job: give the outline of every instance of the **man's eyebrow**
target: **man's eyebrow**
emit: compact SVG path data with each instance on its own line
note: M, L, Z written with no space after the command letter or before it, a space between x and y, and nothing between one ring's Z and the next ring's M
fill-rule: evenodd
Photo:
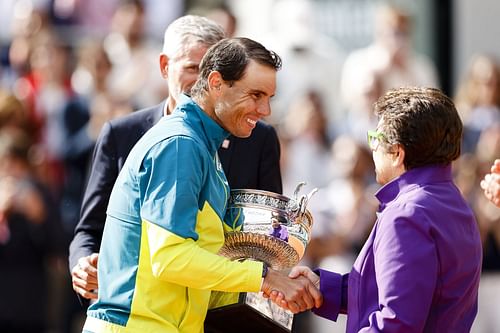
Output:
M250 89L249 93L259 93L265 95L265 96L269 96L269 94L262 90L258 89ZM274 97L274 94L270 96L270 97Z

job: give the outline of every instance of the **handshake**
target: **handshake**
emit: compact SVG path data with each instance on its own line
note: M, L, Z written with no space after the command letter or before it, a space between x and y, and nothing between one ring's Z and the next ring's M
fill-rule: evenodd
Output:
M320 277L314 273L311 269L305 266L296 266L286 275L285 271L280 271L269 269L267 274L264 279L261 289L265 298L268 298L279 306L290 311L295 314L301 312L312 309L314 307L319 308L324 300L319 290L320 284Z

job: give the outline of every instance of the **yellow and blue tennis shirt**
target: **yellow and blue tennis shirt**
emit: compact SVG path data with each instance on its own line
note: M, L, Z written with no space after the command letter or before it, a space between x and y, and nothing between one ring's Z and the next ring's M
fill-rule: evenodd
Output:
M224 231L233 228L223 222L229 191L227 181L217 155L217 150L228 134L193 101L185 95L171 116L165 117L142 137L131 151L116 181L110 199L98 264L99 296L98 301L89 307L83 332L160 332L164 333L175 332L197 333L203 331L203 323L208 307L211 290L233 292L259 292L261 284L262 264L254 261L233 262L216 254L224 242Z

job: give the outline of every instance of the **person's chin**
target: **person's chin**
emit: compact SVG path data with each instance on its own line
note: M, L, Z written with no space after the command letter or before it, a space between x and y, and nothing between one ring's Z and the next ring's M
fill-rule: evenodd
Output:
M240 132L236 134L232 134L235 136L241 138L246 138L250 137L252 131L248 131L250 132Z
M256 126L250 126L250 124L245 124L242 126L238 127L237 126L232 134L232 135L241 138L248 138L251 134L255 127Z
M246 128L239 128L238 130L234 131L230 131L233 136L240 138L248 138L251 134L253 130L253 128L249 128L250 127Z

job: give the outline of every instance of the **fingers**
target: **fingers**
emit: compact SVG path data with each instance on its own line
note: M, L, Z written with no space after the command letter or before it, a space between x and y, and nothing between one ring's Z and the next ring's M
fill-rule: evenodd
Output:
M97 299L97 292L94 291L97 290L97 283L89 283L85 280L73 275L72 276L72 286L75 292L77 293L83 297L89 299Z
M294 278L285 275L285 272L280 272L270 269L264 280L262 289L263 293L275 303L282 307L287 309L294 313L297 313L308 310L316 306L320 306L322 302L322 298L321 294L312 281L307 277L300 274ZM290 272L291 276L295 276L297 272L305 274L313 278L319 279L309 268L296 268L294 272Z
M480 185L480 186L484 191L485 189L485 193L486 195L486 190L488 186L488 183L485 176L485 179L481 180ZM486 176L488 176L487 174Z
M89 259L89 263L94 267L97 269L98 259L98 253L94 253L90 255Z
M314 307L318 308L322 305L323 301L323 297L318 287L315 285L314 287L309 289L309 292L314 302Z
M97 273L98 275L97 266L97 254L92 254L92 255L85 257L80 258L76 267L74 267L78 269L76 270L82 271L97 280Z
M287 307L291 312L296 313L302 312L310 309L314 307L318 304L321 305L321 295L312 282L304 276L300 276L289 280L290 288L281 290L275 297L271 292L270 298L275 299L275 303L283 307Z
M93 291L89 291L83 288L78 287L74 285L73 284L73 288L75 292L84 298L89 299L96 299L98 298L98 294L97 293Z
M297 302L291 301L286 303L288 304L288 310L292 312L294 314L296 314L307 310L308 309L303 309Z
M309 267L305 266L297 266L293 268L292 269L288 276L291 278L296 278L301 275L305 277L311 281L315 286L318 290L320 286L319 284L320 280L319 276L314 273Z
M483 190L486 197L496 205L500 207L500 173L493 173L485 175L484 179L480 182L480 186Z
M494 173L500 173L500 159L496 159L494 162L494 163L491 168L491 172Z
M308 309L315 307L317 308L321 306L323 302L323 298L321 293L319 290L319 277L310 270L309 269L310 275L309 273L310 276L305 278L307 278L306 290L307 300L306 298L307 302ZM317 279L318 279L318 287L312 280L312 278Z
M73 268L71 273L72 277L72 285L74 290L80 295L85 298L89 299L93 299L97 298L97 293L94 291L98 289L97 268L97 255L93 255L85 257L79 259L78 264Z
M288 276L291 278L296 278L301 275L307 276L308 272L310 270L308 267L304 266L296 266L292 268Z
M322 295L316 289L316 293L312 293L314 299L318 298L320 300L312 305L309 305L305 307L300 308L297 302L291 301L289 306L289 302L285 298L284 294L275 290L274 290L268 295L263 296L267 298L281 307L294 313L302 312L310 309L314 306L317 307L321 306L322 302Z

